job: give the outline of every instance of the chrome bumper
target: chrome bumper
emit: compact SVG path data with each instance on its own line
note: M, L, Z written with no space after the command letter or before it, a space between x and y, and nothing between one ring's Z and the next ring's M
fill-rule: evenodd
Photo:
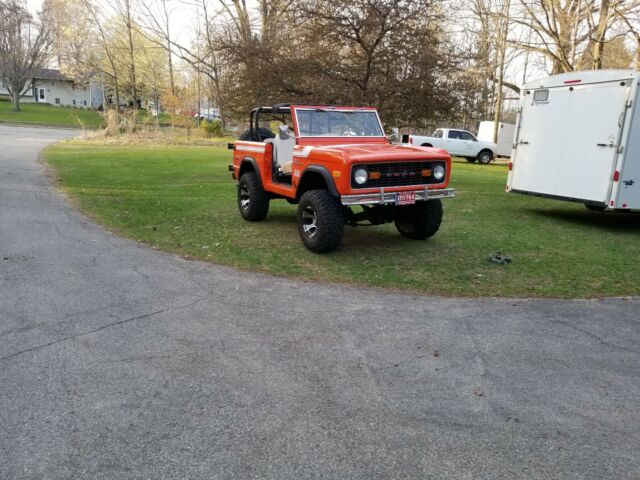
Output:
M353 195L345 195L341 196L341 203L346 206L355 205L386 204L394 204L396 200L396 192L385 192L382 187L379 192ZM430 190L426 189L416 190L416 201L422 201L436 199L450 198L455 196L455 189L451 188Z

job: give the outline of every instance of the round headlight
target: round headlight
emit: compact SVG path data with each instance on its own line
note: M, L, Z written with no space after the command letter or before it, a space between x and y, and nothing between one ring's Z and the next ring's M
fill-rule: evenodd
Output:
M355 182L360 185L365 184L368 179L368 173L366 169L364 168L359 168L355 171L354 176Z
M434 167L433 172L433 177L437 180L443 180L445 176L445 169L442 165L438 165Z

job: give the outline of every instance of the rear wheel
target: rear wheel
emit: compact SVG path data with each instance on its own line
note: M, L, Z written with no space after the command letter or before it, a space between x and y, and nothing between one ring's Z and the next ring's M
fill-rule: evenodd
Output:
M414 239L423 240L433 236L438 230L441 224L443 215L443 209L441 200L435 199L417 203L411 206L399 207L398 216L394 222L399 233L406 237Z
M310 250L316 253L325 253L335 250L342 239L344 228L344 218L342 206L338 200L327 190L310 190L302 195L298 205L297 216L297 223L300 236L305 246Z
M485 165L490 163L493 159L493 155L491 151L487 150L483 150L478 154L477 159L478 163Z
M239 210L243 218L248 221L262 221L267 215L269 207L269 197L261 186L256 173L252 171L243 174L240 179L237 189L237 197Z

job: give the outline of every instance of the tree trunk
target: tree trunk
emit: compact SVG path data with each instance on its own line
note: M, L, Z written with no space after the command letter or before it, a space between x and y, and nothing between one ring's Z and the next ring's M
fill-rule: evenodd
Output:
M593 70L598 70L602 69L602 59L607 30L609 25L610 1L608 0L601 0L600 13L599 20L594 39L593 54L593 61L592 66Z
M21 111L20 104L20 95L18 91L17 91L12 92L13 112L17 112Z
M505 62L508 32L510 23L510 10L511 0L505 0L501 17L501 26L497 48L498 50L498 80L496 88L496 99L494 113L494 128L493 143L498 143L499 127L501 119L503 107L503 90L504 84Z
M134 48L132 29L133 27L132 25L130 0L125 0L126 16L126 22L128 38L129 53L130 71L131 91L133 99L133 105L135 111L138 107L137 100L138 102L136 79Z

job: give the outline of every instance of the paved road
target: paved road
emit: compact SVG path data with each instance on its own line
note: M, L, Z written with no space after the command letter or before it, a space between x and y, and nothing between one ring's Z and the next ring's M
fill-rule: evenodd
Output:
M640 479L640 300L566 301L514 300L463 300L435 298L243 273L154 251L108 233L72 209L51 186L34 158L44 145L71 134L65 131L0 126L0 479L312 479L481 478L566 479Z

